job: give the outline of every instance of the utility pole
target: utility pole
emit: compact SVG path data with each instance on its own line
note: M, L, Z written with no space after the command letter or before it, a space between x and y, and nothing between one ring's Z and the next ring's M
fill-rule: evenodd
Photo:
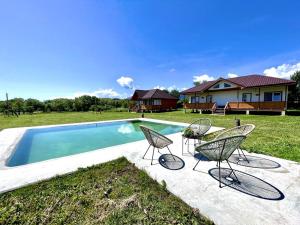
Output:
M8 93L6 91L6 102L7 108L9 104L8 99Z

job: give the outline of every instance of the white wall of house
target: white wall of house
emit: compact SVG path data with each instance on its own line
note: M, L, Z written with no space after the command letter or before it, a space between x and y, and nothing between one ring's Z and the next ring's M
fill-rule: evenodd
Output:
M196 99L196 103L205 103L208 95L212 95L212 102L216 102L218 106L224 106L228 102L242 102L243 100L243 93L250 93L251 95L251 102L258 102L260 98L261 102L265 101L264 97L264 93L267 92L280 92L282 101L285 101L286 95L286 86L268 86L266 87L261 87L259 92L259 88L248 88L240 90L227 90L213 91L200 94L196 94L187 95L189 102L189 103L193 103L192 100L195 101ZM260 97L259 95L260 92Z

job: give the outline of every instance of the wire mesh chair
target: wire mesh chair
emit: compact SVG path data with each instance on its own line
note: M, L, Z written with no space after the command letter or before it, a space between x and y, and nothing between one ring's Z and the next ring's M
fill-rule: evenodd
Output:
M189 146L189 139L194 139L194 146L196 146L196 144L195 140L198 140L199 144L200 144L203 137L208 131L211 127L211 120L207 118L201 118L203 119L198 119L192 122L186 129L191 129L193 132L193 136L185 136L183 133L182 138L182 156L184 153L183 154L184 148L184 144L187 144L188 142L188 148Z
M196 148L196 151L200 153L212 161L216 161L217 162L217 166L219 169L219 187L221 187L221 169L220 164L222 161L226 161L229 166L231 170L230 174L226 177L230 177L231 174L233 174L237 181L238 183L239 181L234 171L229 163L228 159L237 148L239 147L246 137L245 135L237 135L235 136L227 137L215 140L202 144ZM199 160L194 167L193 170L195 170L200 161L200 158Z
M154 152L155 148L160 149L162 149L166 147L172 156L174 160L176 160L170 150L168 146L169 145L173 143L174 142L163 135L147 127L141 125L140 128L144 134L149 144L149 146L147 149L147 150L142 158L143 158L143 160L151 146L153 147L152 157L151 161L151 165L153 165L153 160Z
M236 135L243 135L247 136L255 129L255 125L251 124L245 124L247 125L238 126L227 130L218 135L214 140L219 139L220 139ZM245 159L249 164L249 161L246 156L242 150L243 149L237 148L238 154L239 154L239 158L240 160ZM242 156L243 154L243 158Z

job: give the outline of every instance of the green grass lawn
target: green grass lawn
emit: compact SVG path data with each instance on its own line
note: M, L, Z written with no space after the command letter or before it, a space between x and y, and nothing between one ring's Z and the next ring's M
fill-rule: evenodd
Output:
M124 158L121 158L116 160L86 169L81 169L74 173L58 177L0 195L0 224L114 224L212 224L212 222L200 215L198 211L193 209L176 197L168 192L165 187L152 180L145 172L138 169Z
M150 118L190 123L192 121L198 118L207 117L211 119L214 126L219 126L227 128L233 127L235 124L234 118L236 117L240 119L242 124L251 123L256 125L256 128L252 134L247 138L242 147L251 152L266 154L295 161L300 162L300 117L296 116L281 116L259 115L232 115L220 116L191 113L184 114L183 111L173 111L175 112L155 113L149 113L145 114L145 118ZM14 117L9 117L0 116L0 129L16 127L44 125L81 122L131 118L140 117L141 114L122 112L105 112L101 114L97 114L90 112L85 112L81 113L77 112L71 112L69 113L45 113L29 115L22 115L18 118Z

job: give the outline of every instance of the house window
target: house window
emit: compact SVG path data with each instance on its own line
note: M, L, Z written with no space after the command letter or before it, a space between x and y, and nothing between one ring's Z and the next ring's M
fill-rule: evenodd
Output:
M161 100L159 99L155 99L153 102L154 105L161 105Z
M192 96L191 99L191 103L199 103L200 99L200 97L198 96Z
M214 85L213 88L217 88L215 89L220 88L220 85L218 84L216 85Z
M273 99L271 100L276 101L281 101L282 100L281 93L282 92L273 92Z
M231 87L231 85L227 83L224 83L224 87L227 88Z
M264 101L281 101L282 99L282 93L280 92L265 92L264 95Z

